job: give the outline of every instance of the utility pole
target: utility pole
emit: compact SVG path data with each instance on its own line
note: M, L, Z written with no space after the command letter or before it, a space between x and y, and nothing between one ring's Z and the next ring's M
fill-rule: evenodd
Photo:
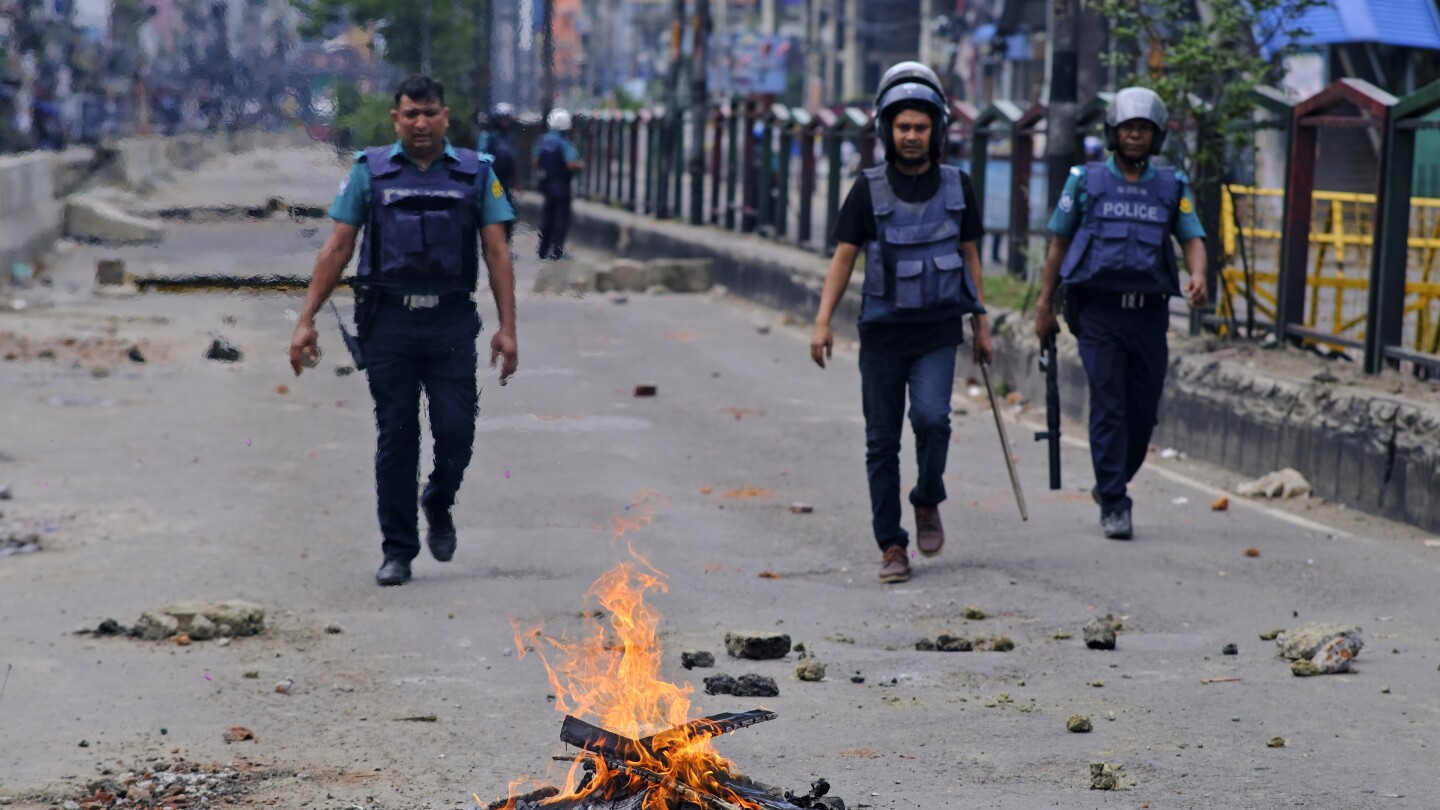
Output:
M555 54L554 37L555 0L544 0L542 22L543 26L542 59L542 113L547 116L555 105L555 91L554 58Z
M420 72L425 75L429 75L431 70L431 10L432 0L422 0L421 39L421 55Z
M680 132L682 118L679 114L678 90L684 21L685 0L675 0L674 18L672 24L670 51L670 62L665 91L665 115L661 123L661 129L656 214L657 218L663 219L671 217L669 193L670 177L674 167L675 136ZM676 199L677 209L680 203Z
M491 85L490 74L491 52L491 0L474 0L474 24L473 85L474 99L477 111L485 112L490 108Z
M1048 107L1047 136L1048 209L1053 210L1059 199L1071 166L1080 162L1081 152L1076 126L1076 113L1078 89L1078 31L1080 24L1079 0L1051 0L1049 14L1051 53L1051 71Z
M691 101L693 134L689 160L690 185L690 225L700 225L703 221L703 201L705 162L705 138L708 120L708 84L709 58L708 39L711 27L709 0L696 0L696 14L694 28L694 44L692 50Z

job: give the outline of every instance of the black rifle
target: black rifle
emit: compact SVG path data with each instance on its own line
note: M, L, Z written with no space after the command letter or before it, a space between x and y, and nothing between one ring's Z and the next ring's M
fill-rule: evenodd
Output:
M343 324L343 319L332 298L329 303L337 319L337 323L344 343L352 358L357 370L363 370L366 366L359 338L348 331Z
M1060 448L1060 409L1058 375L1058 358L1056 352L1056 335L1052 333L1042 341L1039 368L1045 374L1046 384L1045 404L1046 408L1046 431L1035 433L1035 441L1048 441L1049 461L1049 489L1058 491L1061 487Z

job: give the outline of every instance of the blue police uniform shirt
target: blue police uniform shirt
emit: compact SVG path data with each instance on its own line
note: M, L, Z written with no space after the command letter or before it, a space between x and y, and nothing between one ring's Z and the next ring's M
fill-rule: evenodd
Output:
M360 228L366 223L373 199L369 168L358 160L364 151L355 153L356 163L341 185L335 200L330 209L329 216L334 220ZM498 181L490 172L482 172L477 178L484 178L493 186L476 195L478 208L477 217L482 226L510 221L516 218L515 212ZM442 161L458 162L458 156L447 140L442 157L434 163L426 171L433 170ZM397 141L391 151L391 156L410 161L404 153L401 142Z
M563 141L562 149L564 158L567 163L580 160L580 154L574 144L566 136ZM532 160L538 158L541 150L538 145L532 149Z
M1064 238L1071 238L1076 234L1088 211L1089 199L1087 188L1087 166L1080 165L1072 167L1056 208L1046 227L1051 233ZM1189 181L1185 173L1177 170L1176 174L1181 193L1178 213L1172 225L1172 232L1183 243L1195 238L1205 238L1205 233L1196 213L1194 200L1189 187ZM1157 171L1153 165L1148 162L1139 179L1141 183L1151 180ZM1106 168L1116 176L1124 178L1112 154L1105 162Z

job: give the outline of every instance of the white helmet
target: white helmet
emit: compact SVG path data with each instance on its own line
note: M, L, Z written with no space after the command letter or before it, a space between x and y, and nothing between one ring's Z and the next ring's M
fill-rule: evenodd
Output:
M1159 156L1168 131L1168 112L1161 98L1151 89L1139 87L1129 87L1119 90L1108 107L1104 128L1107 146L1113 151L1118 149L1118 128L1121 124L1134 120L1145 120L1154 126L1155 134L1150 149L1150 154Z
M570 113L566 109L557 107L551 110L546 119L547 125L550 129L563 132L572 128L572 118Z

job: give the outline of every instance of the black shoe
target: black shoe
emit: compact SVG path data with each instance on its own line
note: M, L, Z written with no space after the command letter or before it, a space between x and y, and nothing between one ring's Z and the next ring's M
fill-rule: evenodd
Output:
M1132 528L1131 513L1129 509L1125 509L1102 513L1101 522L1105 537L1110 539L1127 540L1132 539Z
M426 540L427 545L434 559L441 562L448 562L453 558L457 545L457 534L449 509L439 510L432 510L428 508L424 510L428 523L428 530Z
M376 578L377 584L384 586L397 586L403 584L411 579L411 572L409 562L395 558L386 559L377 573Z

